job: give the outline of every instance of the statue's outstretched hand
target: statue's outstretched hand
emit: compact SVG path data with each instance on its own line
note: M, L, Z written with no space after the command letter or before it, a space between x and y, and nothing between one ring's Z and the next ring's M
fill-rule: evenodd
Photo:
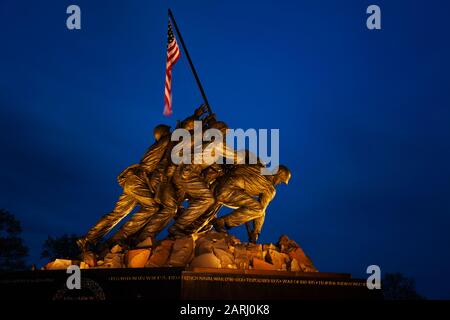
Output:
M199 117L203 115L203 114L207 112L208 108L206 104L203 104L195 110L194 115L197 117Z

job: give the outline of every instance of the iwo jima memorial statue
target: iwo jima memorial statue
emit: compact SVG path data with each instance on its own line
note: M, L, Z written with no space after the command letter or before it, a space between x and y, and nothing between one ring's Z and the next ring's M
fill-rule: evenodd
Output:
M292 174L287 166L279 165L270 172L261 160L248 150L237 151L228 147L224 140L229 127L212 112L172 14L169 9L169 21L166 76L165 114L171 114L171 69L180 56L180 51L170 23L172 21L205 102L183 121L178 121L173 130L167 125L162 124L154 126L154 141L137 164L130 165L117 178L123 190L112 211L99 219L77 242L82 255L73 259L57 259L48 263L41 272L57 272L51 270L66 269L75 263L81 269L85 295L97 298L113 297L229 299L268 298L305 298L358 297L367 295L365 281L353 279L348 274L320 273L298 244L283 234L276 244L259 244L258 240L269 205L275 196L277 184L288 184ZM243 242L228 233L229 229L246 225L249 242ZM56 292L48 292L55 299L79 296L62 285ZM168 228L168 236L161 240L156 239L159 233ZM198 133L211 133L209 139L198 139ZM230 214L222 214L221 207L232 208ZM63 284L67 273L59 276ZM124 218L128 220L116 228ZM181 144L180 131L184 134ZM114 233L106 239L114 228Z

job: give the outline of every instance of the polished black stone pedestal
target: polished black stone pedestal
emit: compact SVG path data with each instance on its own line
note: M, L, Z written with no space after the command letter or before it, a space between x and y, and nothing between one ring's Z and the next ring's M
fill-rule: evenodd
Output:
M352 279L350 274L324 273L285 272L279 271L245 270L192 269L194 270L182 272L182 298L207 300L211 299L232 300L241 300L250 299L263 300L267 299L272 300L298 299L317 300L342 299L382 299L381 290L369 290L366 285L366 280Z
M176 268L147 268L145 269L89 269L81 270L81 290L69 290L66 286L67 279L70 275L63 270L20 272L0 275L0 290L2 298L13 299L74 300L108 300L121 299L144 300L150 299L177 300L235 300L250 299L267 300L300 299L326 300L331 299L381 299L381 290L368 290L365 280L352 279L349 274L323 273L302 273L253 270L209 269L195 269L187 270Z

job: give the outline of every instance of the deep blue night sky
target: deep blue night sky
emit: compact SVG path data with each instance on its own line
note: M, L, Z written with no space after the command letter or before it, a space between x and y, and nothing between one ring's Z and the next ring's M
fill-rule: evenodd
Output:
M184 56L173 69L174 116L166 118L162 116L167 18L167 7L173 9L212 106L218 117L234 128L279 128L281 161L292 169L293 177L289 186L280 186L276 198L269 207L261 241L275 242L283 232L298 241L321 271L349 272L356 276L364 276L367 265L378 264L384 272L401 272L416 279L419 292L430 298L450 298L450 249L450 84L450 52L448 14L450 7L449 1L244 1L101 1L83 0L43 1L1 0L0 5L0 125L1 167L0 206L15 214L22 222L25 240L31 251L30 262L43 263L39 258L42 243L48 235L85 232L101 215L111 210L120 191L115 178L123 168L138 161L152 141L152 128L160 122L172 124L190 114L202 101ZM369 31L366 27L366 7L377 3L382 9L382 31ZM82 12L82 30L69 32L66 27L66 7L78 3Z

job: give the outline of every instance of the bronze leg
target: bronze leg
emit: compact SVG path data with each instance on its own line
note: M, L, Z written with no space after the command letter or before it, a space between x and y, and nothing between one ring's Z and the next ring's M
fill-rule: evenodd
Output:
M227 187L223 187L219 192L217 201L228 207L237 208L229 214L219 218L224 220L227 227L230 228L234 227L239 226L249 221L256 219L261 219L262 216L264 216L263 208L260 202L248 194L243 190L239 188ZM257 227L261 228L262 224Z
M109 232L125 217L130 213L137 204L137 201L131 196L127 194L123 193L119 198L115 206L114 210L110 213L103 216L88 232L86 236L86 240L91 243L95 243L101 238Z
M153 207L155 205L154 196L152 192L151 192L147 183L145 179L135 175L131 175L133 176L128 177L126 182L124 186L124 193L128 194L138 201L141 206Z
M146 207L143 206L135 213L133 215L126 223L122 225L120 229L111 237L110 242L113 243L121 243L128 239L135 234L140 231L143 227L155 214L159 210L159 206Z
M128 175L124 183L124 192L119 198L112 212L103 216L88 232L85 238L89 243L96 243L97 241L108 233L139 204L143 207L153 208L156 204L149 189L145 180L135 175Z
M142 241L149 237L154 237L161 231L170 223L171 219L175 217L178 207L178 199L177 201L174 188L171 184L167 183L164 187L162 192L161 199L162 206L161 210L151 217L151 218L144 227L141 232L139 236L139 240Z
M214 198L212 193L202 178L197 173L191 173L189 176L183 179L177 179L177 183L181 184L181 189L185 192L189 199L189 206L176 220L174 225L169 230L170 234L179 235L184 234L186 229L192 227L192 224L214 204Z

